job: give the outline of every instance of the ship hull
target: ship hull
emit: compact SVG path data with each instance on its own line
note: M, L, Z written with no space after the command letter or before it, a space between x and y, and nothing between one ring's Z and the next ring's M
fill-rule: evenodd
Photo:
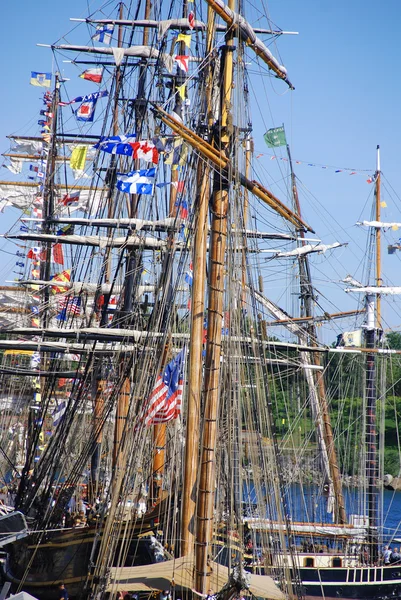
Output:
M344 600L387 600L391 598L401 598L401 565L370 567L330 568L326 569L306 568L301 568L299 572L302 583L303 596L307 600L334 598L340 598Z
M64 581L70 599L85 598L90 590L90 584L92 577L90 571L91 555L92 561L97 559L93 552L95 537L100 531L94 527L90 528L86 527L66 531L47 534L45 539L37 546L31 538L27 538L10 546L3 569L3 577L12 583L12 588L16 591L19 587L42 600L53 600L57 591L58 582ZM131 543L132 547L128 551L125 566L132 566L136 564L153 564L155 560L150 548L150 540L134 538ZM119 543L115 554L118 556L120 548Z

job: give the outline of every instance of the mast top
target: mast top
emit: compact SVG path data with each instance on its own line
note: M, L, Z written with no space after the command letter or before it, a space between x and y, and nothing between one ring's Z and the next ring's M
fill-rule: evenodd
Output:
M381 146L377 145L377 164L376 169L377 173L380 173L380 147Z

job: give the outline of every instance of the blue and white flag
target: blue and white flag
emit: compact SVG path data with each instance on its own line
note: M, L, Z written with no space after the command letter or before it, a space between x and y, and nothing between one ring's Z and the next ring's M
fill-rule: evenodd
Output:
M149 195L153 194L154 190L155 168L132 171L125 175L121 174L117 175L117 188L122 192L134 194L145 194Z
M132 156L133 149L131 144L136 142L136 133L131 134L118 136L108 137L101 138L99 142L93 148L99 149L107 153L114 154L129 156Z
M92 37L93 40L101 42L108 45L110 44L112 35L113 35L114 30L114 26L112 25L103 25L101 24L96 27L96 32Z
M62 401L55 409L53 413L53 426L57 426L60 422L63 417L66 410L67 405L66 401Z
M97 100L101 97L107 96L109 92L105 91L97 92L82 97L82 103L76 112L77 120L82 121L89 122L93 122L96 104ZM81 99L77 98L72 102L77 102Z

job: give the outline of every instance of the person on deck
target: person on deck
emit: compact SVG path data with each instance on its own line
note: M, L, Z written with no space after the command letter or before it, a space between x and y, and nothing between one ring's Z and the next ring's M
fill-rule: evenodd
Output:
M383 552L383 560L385 565L386 565L390 564L392 552L391 547L387 546L385 546Z
M396 547L395 546L394 550L391 555L391 563L393 563L400 562L401 558L401 553L400 553L398 548Z
M60 582L58 586L58 599L61 600L68 600L68 593L63 582Z

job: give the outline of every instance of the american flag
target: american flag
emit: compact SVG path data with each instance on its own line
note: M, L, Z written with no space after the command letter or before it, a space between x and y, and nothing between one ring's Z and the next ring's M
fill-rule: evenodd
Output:
M58 306L59 306L59 310L66 310L67 313L72 314L80 314L81 310L81 300L80 296L71 298L66 296L67 297L60 298Z
M155 386L149 397L147 404L147 408L144 420L146 427L151 424L164 423L178 417L181 411L181 406L183 387L183 376L184 348L166 367L164 372L158 378Z

